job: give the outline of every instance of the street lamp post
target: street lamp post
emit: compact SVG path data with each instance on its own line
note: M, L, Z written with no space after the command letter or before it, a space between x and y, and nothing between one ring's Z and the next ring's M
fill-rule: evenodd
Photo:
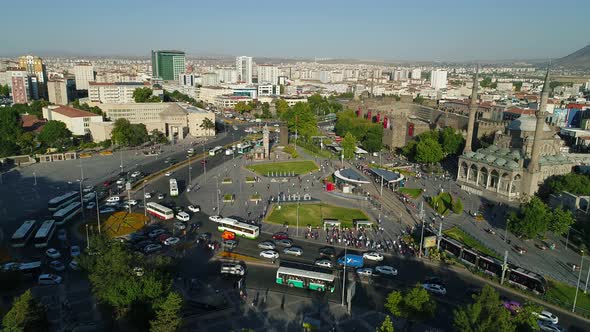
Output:
M584 294L588 293L587 292L587 288L590 277L590 267L589 267L587 276L584 289Z
M37 183L36 172L33 172L34 180L34 184L36 187Z
M505 242L506 244L507 242L508 226L510 222L510 219L507 219L506 221L505 236L504 238Z
M144 180L143 190L144 202L144 216L147 216L147 203L146 192L146 188L147 180Z
M423 247L424 228L424 217L423 202L421 202L421 206L419 214L420 218L422 222L421 231L420 246L419 251L419 257L422 257Z
M218 215L220 213L219 198L219 185L217 177L216 180L216 189L217 205L217 211Z
M575 295L573 303L572 312L575 312L575 310L578 294L580 281L583 268L584 252L583 250L581 259L579 276L578 277Z
M191 188L191 157L189 154L188 159L188 181L187 192L190 192Z
M569 239L570 229L571 231L571 226L568 226L568 230L566 238L565 248L567 251Z
M89 232L88 230L89 226L90 225L86 224L86 229L87 245L87 249L89 249Z
M80 168L81 172L80 185L80 201L82 212L82 220L85 221L85 216L83 196L83 185L84 175L83 170L82 159L80 159Z
M347 260L346 262L347 256L347 246L345 242L344 262L343 269L343 274L342 293L342 298L341 305L344 306L345 298L345 288L346 276L346 272Z
M100 217L99 206L98 195L96 191L95 192L95 196L97 215L97 224L99 235L101 232Z
M120 152L120 171L122 174L124 166L123 165L123 154L121 149Z
M297 222L296 229L296 236L298 237L299 221L299 216L298 212L299 208L299 201L297 201L296 218L296 224Z

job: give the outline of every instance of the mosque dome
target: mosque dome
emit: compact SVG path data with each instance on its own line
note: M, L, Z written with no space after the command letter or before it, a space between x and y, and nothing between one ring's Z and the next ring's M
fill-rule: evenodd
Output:
M511 130L517 131L534 132L536 125L536 117L531 115L523 115L518 118L514 120L508 125L508 129ZM545 122L542 130L546 132L551 130Z
M518 163L517 163L514 161L508 161L506 165L508 167L512 169L517 169L519 167Z
M499 166L501 166L505 165L507 161L506 160L502 158L499 158L495 160L495 164Z

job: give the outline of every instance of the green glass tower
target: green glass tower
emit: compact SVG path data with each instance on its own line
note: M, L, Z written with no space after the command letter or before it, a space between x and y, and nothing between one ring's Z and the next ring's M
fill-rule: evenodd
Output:
M185 53L181 51L167 50L159 50L155 51L153 49L151 55L152 73L152 77L158 79L167 81L172 80L177 80L180 73L185 72Z

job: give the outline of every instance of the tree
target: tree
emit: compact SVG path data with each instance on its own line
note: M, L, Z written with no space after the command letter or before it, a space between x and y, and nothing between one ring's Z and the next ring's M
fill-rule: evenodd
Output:
M513 82L514 88L516 92L520 92L522 87L523 83L522 81L515 81L517 82Z
M575 219L571 211L560 208L555 208L551 214L551 218L549 224L548 229L552 232L557 235L562 235L566 233L571 225L575 224Z
M116 144L120 146L136 146L144 143L148 137L147 129L144 124L130 124L129 120L122 118L120 118L115 121L111 135L112 141Z
M11 308L6 314L2 320L3 327L2 331L10 332L25 331L47 331L48 321L47 323L45 309L41 303L33 297L31 291L27 290L15 299Z
M150 331L157 332L174 332L180 327L182 323L182 319L180 316L180 310L182 306L182 300L180 296L175 292L168 293L168 295L162 304L161 304L156 312L156 318L150 322Z
M25 132L20 135L16 141L16 143L19 147L21 151L21 153L25 153L32 154L32 152L36 145L36 139L34 134L30 132Z
M415 151L415 157L418 162L427 163L432 164L441 161L443 158L443 152L442 148L438 142L430 138L420 139L416 146Z
M236 104L234 107L234 110L242 114L246 112L250 112L253 109L251 104L247 103L243 101L241 101L237 103Z
M63 148L69 146L71 142L72 133L66 126L64 122L53 120L49 120L45 125L40 133L37 138L42 144L48 147L57 148Z
M168 142L168 141L165 135L157 129L153 129L151 133L151 140L155 143L160 144L164 144Z
M282 115L288 111L289 107L288 103L283 99L279 99L275 101L275 105L277 117L282 118Z
M316 134L318 129L317 124L317 120L315 116L311 110L309 105L301 102L296 104L285 112L281 114L282 120L286 121L288 126L289 132L296 132L298 136L303 136L304 138L308 138Z
M498 294L490 285L485 285L480 294L473 296L474 302L460 307L454 311L453 324L456 331L467 332L485 332L508 331L515 331L515 327L512 321L510 313L502 305Z
M141 87L143 88L138 88L134 90L133 95L134 101L138 103L153 102L160 102L160 99L156 96L151 96L153 95L153 91L151 88L147 87Z
M400 317L402 314L403 297L401 292L397 291L393 291L388 294L388 295L386 299L385 307L392 315Z
M534 238L540 234L544 234L548 229L552 216L546 205L538 197L534 196L530 201L522 206L519 215L513 213L510 218L509 229L513 232L526 238Z
M17 110L13 107L8 107L0 110L0 157L13 155L19 152L19 148L16 142L17 137L19 137L22 132L21 121L20 115Z
M444 155L454 155L459 154L461 150L465 140L461 134L456 132L455 129L449 127L445 127L440 134L440 143L443 149Z
M201 124L200 126L204 131L205 129L208 133L208 135L213 128L214 131L215 127L215 123L210 119L206 117L206 118L203 119Z
M10 93L10 88L8 84L2 85L0 83L0 96L8 97Z
M357 141L356 137L349 132L344 137L341 142L341 146L343 150L343 152L344 158L351 159L355 156L354 155L356 148Z
M262 113L261 117L265 119L273 118L272 117L272 115L270 111L270 105L268 102L264 102L261 107L262 109Z
M393 324L389 315L387 315L384 320L381 326L376 329L376 332L394 332L394 329Z
M574 173L567 173L569 174L553 176L546 179L539 190L539 195L544 198L549 197L550 194L558 194L565 191L577 195L590 195L590 177L589 175Z
M383 146L382 143L383 131L383 127L379 124L375 124L370 126L365 136L362 141L363 147L369 152L376 152L381 150Z
M404 297L404 308L405 316L411 319L425 319L433 317L436 309L436 302L430 298L430 294L418 283L414 288L409 291Z
M517 331L521 332L538 331L539 329L538 322L537 324L538 318L534 313L540 313L543 309L542 307L536 304L527 301L522 307L518 313L513 319Z
M454 213L457 214L462 214L464 207L461 198L457 198L453 201L452 208Z

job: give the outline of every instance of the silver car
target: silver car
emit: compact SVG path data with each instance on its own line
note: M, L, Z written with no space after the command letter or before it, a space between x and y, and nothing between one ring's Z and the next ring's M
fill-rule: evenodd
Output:
M258 243L258 248L268 250L273 250L277 247L276 246L273 241L266 241Z
M290 247L293 245L293 241L289 239L279 239L281 240L276 240L275 242L277 246Z
M326 259L319 259L314 262L314 264L317 266L328 268L332 268L333 266L332 262L330 260Z
M303 249L299 247L295 247L291 246L293 247L288 247L283 250L283 253L286 254L298 256L301 256L303 253Z

